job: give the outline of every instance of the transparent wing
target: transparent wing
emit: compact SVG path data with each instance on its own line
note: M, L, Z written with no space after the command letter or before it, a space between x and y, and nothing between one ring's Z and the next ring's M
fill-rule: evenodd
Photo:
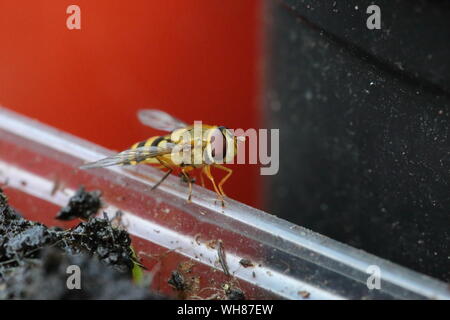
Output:
M146 146L133 149L126 150L115 155L93 162L85 164L79 167L82 169L98 168L111 166L118 165L123 165L130 164L130 162L134 162L138 163L150 158L159 156L171 153L176 144L168 143L164 147L152 146Z
M153 109L144 109L138 111L138 117L142 124L151 127L155 129L166 131L172 131L176 129L182 128L187 126L187 124L180 120L173 117L167 113L159 110Z

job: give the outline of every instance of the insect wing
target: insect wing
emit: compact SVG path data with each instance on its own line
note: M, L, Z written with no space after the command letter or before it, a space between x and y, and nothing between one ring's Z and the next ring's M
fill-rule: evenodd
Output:
M151 109L144 109L138 111L138 117L141 123L145 125L153 128L158 130L169 131L169 132L177 129L186 127L187 124L180 120L173 117L167 113L159 110Z
M165 147L153 146L146 146L133 149L126 150L115 155L93 162L85 164L79 167L82 169L99 168L112 166L117 165L122 165L129 164L133 161L137 163L141 162L149 158L160 156L171 153L173 148L177 145L171 143L164 146Z

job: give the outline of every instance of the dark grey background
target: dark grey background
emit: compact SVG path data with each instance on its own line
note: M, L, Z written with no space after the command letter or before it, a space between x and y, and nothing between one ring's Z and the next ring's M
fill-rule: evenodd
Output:
M450 100L450 3L446 1L412 1L408 0L362 1L327 1L276 0L266 1L268 34L265 79L265 114L268 127L280 128L280 173L267 179L266 201L269 211L308 228L408 267L446 281L450 280L450 147L449 140ZM381 7L382 30L368 30L366 9L372 2Z

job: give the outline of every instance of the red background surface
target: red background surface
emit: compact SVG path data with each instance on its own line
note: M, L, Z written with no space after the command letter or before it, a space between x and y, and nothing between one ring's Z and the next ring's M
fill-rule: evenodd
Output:
M188 122L201 119L204 123L225 125L231 128L259 128L260 110L259 104L260 78L260 16L261 2L257 0L192 0L188 1L112 0L78 1L45 0L35 1L1 0L0 5L0 104L51 125L109 148L117 150L125 149L135 142L160 133L139 124L134 112L141 108L156 108L164 110ZM235 173L225 186L228 196L259 208L261 201L259 168L255 165L235 166ZM66 9L71 3L81 7L81 30L68 30L66 26Z

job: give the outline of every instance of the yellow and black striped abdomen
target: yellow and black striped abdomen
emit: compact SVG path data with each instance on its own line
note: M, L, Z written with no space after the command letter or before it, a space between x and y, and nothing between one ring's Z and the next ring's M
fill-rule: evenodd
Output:
M143 141L133 144L130 149L134 149L146 146L159 146L163 147L167 142L170 142L170 136L165 135L167 136L155 136ZM155 158L148 158L143 161L138 161L140 162L134 161L129 161L130 166L131 165L136 165L136 164L145 162L146 163L159 163L157 159Z

